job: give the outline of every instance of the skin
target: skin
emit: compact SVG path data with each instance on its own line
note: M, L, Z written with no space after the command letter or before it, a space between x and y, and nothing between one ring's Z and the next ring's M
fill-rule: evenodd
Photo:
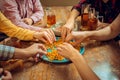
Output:
M70 33L74 27L74 24L76 19L79 15L80 13L75 9L73 9L70 14L68 20L67 20L65 25L62 26L61 33L62 39L64 42L68 34L70 34ZM99 29L100 29L106 26L107 24L104 23L103 26L100 27ZM110 0L103 0L104 3L106 3ZM101 26L101 23L100 24ZM99 27L99 24L98 25Z
M20 48L15 48L15 53L14 53L14 57L13 57L14 59L26 59L30 57L36 57L37 54L39 54L39 55L47 54L47 51L45 47L43 44L33 44L33 45L31 45L30 47L24 49L20 49ZM0 68L0 74L2 74L2 77L1 78L2 78L2 80L12 80L12 76L11 73L9 71L6 71L7 70L3 71L3 68ZM3 73L3 74L2 74Z
M30 18L25 18L24 17L23 22L29 25L32 25L33 24L33 20Z
M0 74L4 73L2 74L5 74L1 76L2 80L12 80L12 76L10 72L5 70L5 72L1 67L0 70Z
M91 69L86 62L83 57L76 49L72 47L73 46L67 43L62 43L64 44L59 45L57 48L59 54L71 60L76 67L79 73L83 80L100 80L96 75Z
M47 51L44 45L42 44L34 44L29 47L24 49L15 48L15 50L14 57L12 58L21 59L26 59L30 57L34 57L38 54L41 54L39 55L43 54L47 54Z
M54 32L50 29L44 29L43 31L43 29L39 32L35 32L34 34L34 38L39 40L40 41L44 42L45 43L52 43L56 40L55 37Z
M115 20L108 26L102 29L94 31L83 31L71 32L71 34L70 34L66 37L66 41L71 41L69 40L75 39L76 41L75 45L81 42L87 38L93 39L96 40L103 41L111 39L115 37L120 34L120 27L119 29L120 25L120 21L119 23L120 17L120 13Z
M70 16L67 21L65 25L62 26L61 31L61 36L63 41L65 41L66 36L71 32L74 27L74 24L75 20L79 14L80 13L76 10L74 8L70 14Z

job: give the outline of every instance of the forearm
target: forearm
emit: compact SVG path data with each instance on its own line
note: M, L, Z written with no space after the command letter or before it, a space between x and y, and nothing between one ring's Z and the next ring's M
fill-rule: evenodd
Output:
M69 23L69 25L72 21L74 24L75 19L78 17L79 13L77 10L73 9L72 12L71 12L69 17L66 23Z
M120 17L120 13L115 20L108 26L100 30L96 31L88 31L87 34L89 38L97 40L107 40L111 39L115 37L119 34L120 34L120 27L119 29L120 25L120 21L119 23Z
M81 56L83 55L77 55L77 56L71 59L73 63L76 67L79 73L83 80L99 80L99 79L95 73L93 72L85 61L83 57Z
M25 49L15 48L15 50L13 58L16 59L25 59L25 58L30 56L26 55L30 53L27 53L27 51Z
M89 31L87 32L88 38L101 41L107 40L111 39L115 37L115 35L111 34L111 30L110 26L109 26L105 28L97 31Z

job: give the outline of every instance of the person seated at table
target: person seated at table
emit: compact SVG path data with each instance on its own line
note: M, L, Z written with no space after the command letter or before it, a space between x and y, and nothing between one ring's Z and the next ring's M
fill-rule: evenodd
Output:
M64 43L60 45L57 47L57 49L59 54L71 60L77 69L80 75L83 80L100 80L97 76L88 65L81 54L80 55L79 51L74 48L73 47L73 46L68 43Z
M9 20L0 12L0 32L2 32L2 35L0 37L0 41L1 41L8 37L8 36L11 37L15 37L19 39L20 40L26 40L24 41L32 40L30 41L34 40L33 41L36 39L38 39L40 41L47 43L51 43L55 41L55 36L52 30L51 29L41 30L41 32L32 31L30 30L21 28L15 25Z
M22 49L8 46L2 45L0 45L0 61L4 60L15 59L26 59L30 57L34 57L38 54L41 54L39 55L43 54L47 54L45 46L42 44L36 44L38 43L34 44L27 48ZM2 80L12 80L12 76L10 72L5 70L4 72L2 68L0 68L0 73Z
M119 14L120 10L120 4L119 6L120 0L79 0L81 1L77 4L79 5L74 6L67 21L66 20L66 24L62 26L61 35L63 40L65 40L66 36L71 32L74 27L75 20L80 14L81 16L81 8L82 4L88 3L92 5L90 6L96 9L95 10L99 12L99 15L104 17L104 23L112 23Z
M76 41L74 45L76 45L81 42L88 38L90 39L102 41L108 40L114 38L119 34L120 34L120 12L118 16L118 17L108 26L102 29L94 31L75 31L77 32L72 31L66 38L65 41L70 41L68 40L74 39Z
M44 14L42 6L40 2L40 0L1 0L0 3L0 8L4 15L9 19L16 25L23 28L32 30L37 31L41 31L39 30L42 28L33 26L31 25L43 19Z

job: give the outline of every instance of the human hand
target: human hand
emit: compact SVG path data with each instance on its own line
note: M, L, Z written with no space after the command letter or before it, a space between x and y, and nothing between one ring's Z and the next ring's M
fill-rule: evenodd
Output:
M34 44L29 47L24 49L24 51L25 53L23 58L35 57L37 54L42 55L43 54L47 54L47 50L43 44L38 44L36 43Z
M62 44L58 46L57 45L57 50L59 54L71 60L72 58L77 56L80 55L79 52L70 44L68 43L64 43Z
M23 22L29 25L32 25L33 24L33 20L30 18L25 18L24 17Z
M61 27L61 36L63 41L65 41L66 36L71 33L71 32L74 27L74 23L68 24L69 23L66 24Z
M53 29L45 29L43 30L39 31L41 32L37 32L34 34L34 38L39 40L45 43L54 43L52 42L56 41L55 35L53 31L51 30Z
M109 24L110 23L105 23L98 21L98 23L97 27L98 25L97 30L107 27Z
M88 38L87 32L85 31L84 31L80 32L82 31L78 32L79 31L75 32L73 31L66 37L65 41L67 42L71 40L75 40L74 44L72 45L75 46L87 38Z
M10 72L5 70L5 72L1 67L0 69L0 74L2 74L1 78L3 79L1 80L12 80L12 76Z

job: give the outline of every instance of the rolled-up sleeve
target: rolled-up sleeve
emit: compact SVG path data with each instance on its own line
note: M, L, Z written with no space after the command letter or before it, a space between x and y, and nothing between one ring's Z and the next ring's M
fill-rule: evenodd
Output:
M7 18L11 20L14 24L25 29L28 29L36 31L40 31L41 28L29 25L25 24L22 19L20 15L18 10L18 6L16 2L13 0L2 0L0 3L0 8L1 10Z
M33 15L30 17L33 19L34 23L35 23L40 20L43 19L44 13L43 8L40 2L40 0L32 0L34 1L33 3L34 5L33 6L34 10L33 8L34 12Z
M0 60L7 60L12 58L14 54L15 48L13 47L2 45L0 45Z

